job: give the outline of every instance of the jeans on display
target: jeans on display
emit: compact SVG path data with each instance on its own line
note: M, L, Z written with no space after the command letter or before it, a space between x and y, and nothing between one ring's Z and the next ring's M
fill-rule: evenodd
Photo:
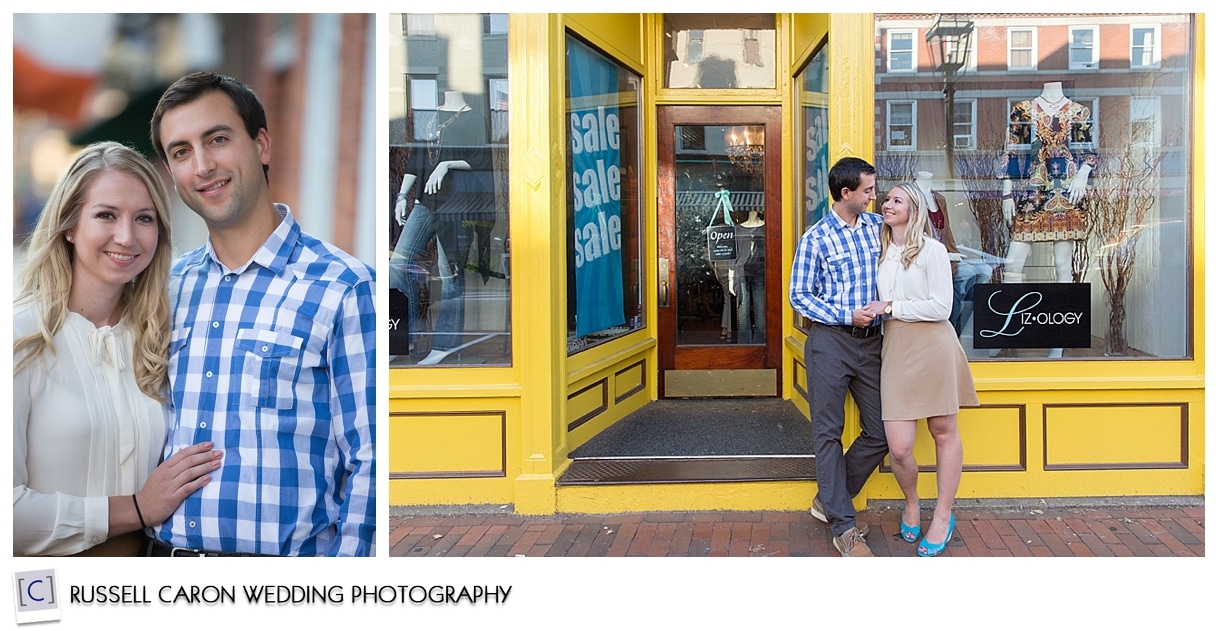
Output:
M731 298L729 279L729 269L730 263L727 261L712 261L710 264L714 271L715 276L720 285L724 299L722 308L721 319L721 330L729 332L732 330L732 306L730 302Z
M762 274L758 276L743 276L738 281L737 295L738 305L738 344L761 344L765 343L766 316L765 311L765 278Z
M953 279L954 291L953 301L949 320L956 332L957 336L961 336L963 323L961 318L963 302L972 299L974 285L989 282L994 269L991 266L981 261L964 259L958 262L957 270Z
M464 302L465 280L464 262L471 244L469 231L456 222L438 219L433 211L416 202L406 221L395 248L390 267L390 286L405 293L409 302L408 323L412 343L417 339L419 312L419 296L418 287L411 277L410 266L414 265L433 237L437 240L437 266L441 284L441 297L439 303L431 305L435 313L431 350L451 350L461 344L461 334L464 330L465 308Z

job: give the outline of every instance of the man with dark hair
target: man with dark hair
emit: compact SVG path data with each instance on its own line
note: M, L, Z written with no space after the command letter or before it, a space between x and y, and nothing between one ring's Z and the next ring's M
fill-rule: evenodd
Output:
M375 297L373 269L346 253L303 232L286 205L271 202L268 177L271 145L264 109L253 91L237 80L212 73L194 73L179 80L164 93L151 120L151 138L184 203L204 219L209 231L208 243L174 262L169 294L174 308L169 374L174 417L164 455L200 441L211 441L226 455L212 482L183 502L174 514L154 531L150 556L371 556L374 552L375 520Z
M160 99L153 115L150 126L151 141L160 159L168 165L167 151L162 145L161 122L167 110L194 100L207 91L220 91L228 96L248 135L252 138L256 138L260 130L269 130L264 108L255 93L246 85L228 76L207 72L196 72L181 78L165 91ZM269 183L269 164L263 164L264 175Z
M829 171L828 179L833 209L802 235L793 262L789 300L796 311L813 321L805 341L806 382L813 429L813 447L816 458L818 493L812 502L811 515L830 525L834 545L843 556L873 556L864 539L868 529L857 525L852 501L888 452L881 414L880 389L880 316L865 307L877 298L876 272L880 248L881 217L866 210L875 197L876 169L864 160L851 157L840 159ZM843 456L844 401L849 390L860 410L861 432Z

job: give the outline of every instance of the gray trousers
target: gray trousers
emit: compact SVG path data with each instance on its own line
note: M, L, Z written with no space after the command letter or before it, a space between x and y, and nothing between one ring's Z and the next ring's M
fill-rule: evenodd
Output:
M807 389L810 407L819 498L834 536L839 536L856 525L852 501L888 452L881 411L880 370L882 336L877 335L864 339L854 337L846 330L812 323L805 345L805 360L807 367ZM860 411L861 432L843 456L842 436L845 420L845 402L847 391L852 395Z

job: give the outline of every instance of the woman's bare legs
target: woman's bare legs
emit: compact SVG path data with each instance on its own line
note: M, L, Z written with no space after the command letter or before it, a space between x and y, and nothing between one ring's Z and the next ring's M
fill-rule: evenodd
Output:
M905 507L903 512L902 521L906 526L915 526L920 524L920 511L917 485L918 467L913 451L917 426L916 420L902 421L885 420L884 424L886 437L888 443L890 460L896 479L905 497Z
M933 518L925 536L928 543L942 543L947 535L951 513L961 476L963 460L963 451L957 425L957 414L928 418L928 428L936 443L936 463L937 497ZM894 472L896 467L894 460Z

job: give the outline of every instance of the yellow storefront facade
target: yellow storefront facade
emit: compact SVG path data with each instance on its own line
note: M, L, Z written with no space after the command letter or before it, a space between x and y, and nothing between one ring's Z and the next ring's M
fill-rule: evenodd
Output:
M387 432L390 505L510 504L521 514L719 509L807 510L817 488L810 480L560 485L572 452L652 401L704 396L756 396L789 400L807 417L804 348L807 325L785 299L798 237L827 207L821 165L854 155L874 163L884 184L933 172L966 260L975 252L981 282L1071 283L1080 289L1090 328L1082 344L986 347L979 294L963 293L961 331L982 406L958 415L965 456L959 499L1204 495L1204 486L1204 111L1204 16L974 14L970 15L777 14L691 17L658 14L390 14L391 162L397 207L390 223L405 309L390 316L405 331L390 363ZM1087 238L1074 240L1074 259L1038 239L1015 265L1001 210L1011 157L1045 139L1021 139L1009 111L1053 82L1085 111L1071 149L1095 154ZM765 218L767 256L752 277L769 289L765 301L717 319L738 291L697 277L715 268L713 253L686 269L687 231L708 235L726 216L737 239L756 215ZM898 499L902 493L885 464L855 501ZM621 253L606 290L588 268ZM920 463L934 464L933 443L922 425L917 450ZM459 339L446 343L441 330L459 315ZM584 222L581 213L612 201L613 211ZM475 116L480 122L463 143L456 132ZM922 475L920 493L934 497L934 475ZM846 440L858 432L848 404ZM444 193L464 181L468 192ZM730 268L732 284L747 272ZM424 226L420 208L436 215ZM702 214L682 216L685 203Z

